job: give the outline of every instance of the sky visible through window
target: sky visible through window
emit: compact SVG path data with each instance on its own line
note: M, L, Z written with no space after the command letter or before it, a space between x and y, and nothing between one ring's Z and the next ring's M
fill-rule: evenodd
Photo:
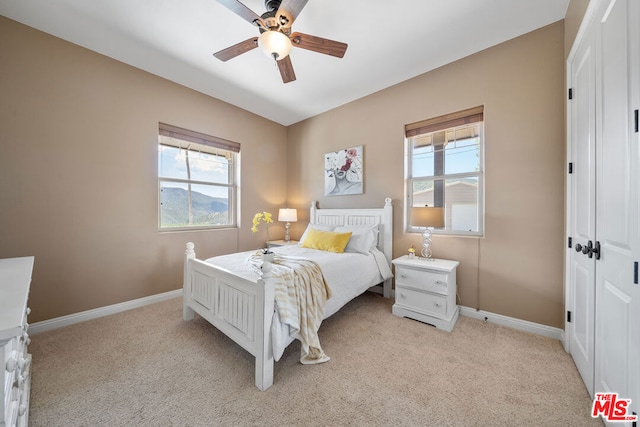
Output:
M450 174L463 173L477 171L480 169L480 159L479 155L480 151L479 142L478 138L472 138L448 143L445 149L445 174ZM412 177L419 177L434 176L434 152L432 144L420 147L413 148Z
M189 171L191 176L190 180L209 182L215 184L229 184L229 162L224 156L211 154L202 152L189 151ZM186 150L164 145L159 145L159 173L162 178L171 178L189 180L187 168L187 155ZM217 197L228 198L228 188L224 187L203 185L194 185L193 190L212 197ZM187 189L187 183L173 183L165 182L165 186Z

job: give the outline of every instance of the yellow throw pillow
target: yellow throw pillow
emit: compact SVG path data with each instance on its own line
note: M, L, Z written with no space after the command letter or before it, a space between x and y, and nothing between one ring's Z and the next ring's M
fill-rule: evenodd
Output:
M353 232L340 233L316 230L314 229L310 229L300 247L322 250L339 253L343 253L346 246Z

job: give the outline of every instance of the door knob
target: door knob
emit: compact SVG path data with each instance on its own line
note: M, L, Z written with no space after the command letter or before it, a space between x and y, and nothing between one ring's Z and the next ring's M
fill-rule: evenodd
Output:
M576 253L577 252L581 252L583 247L581 244L577 243L575 246Z
M595 247L593 242L592 241L588 241L587 250L588 257L591 258L595 255L596 260L600 260L600 243L599 241L595 241Z
M600 242L596 240L595 245L593 252L596 258L596 260L600 260L601 255L600 246Z
M589 239L587 246L583 249L583 253L587 254L589 258L592 258L593 256L593 242L590 240Z

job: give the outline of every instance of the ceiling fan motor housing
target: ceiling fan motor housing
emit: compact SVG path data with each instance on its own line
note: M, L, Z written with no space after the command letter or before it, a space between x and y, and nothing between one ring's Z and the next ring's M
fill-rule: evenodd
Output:
M288 36L291 34L291 31L289 19L284 15L276 16L282 0L265 0L265 6L267 11L261 15L261 17L265 24L266 28L260 27L259 29L261 33L267 31L267 28L272 31L278 31Z
M281 0L265 0L265 7L268 12L274 12L274 14L279 9L281 2Z

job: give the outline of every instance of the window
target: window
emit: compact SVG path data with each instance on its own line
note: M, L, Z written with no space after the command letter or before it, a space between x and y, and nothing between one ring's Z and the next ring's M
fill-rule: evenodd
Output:
M435 229L434 233L469 235L482 235L483 228L483 106L470 109L431 119L405 126L407 146L407 231L416 233L420 229L412 225L410 215L411 207L444 207L444 227Z
M158 164L159 188L159 222L161 230L226 227L236 225L236 205L237 187L236 173L240 144L165 124L160 123L159 129Z

